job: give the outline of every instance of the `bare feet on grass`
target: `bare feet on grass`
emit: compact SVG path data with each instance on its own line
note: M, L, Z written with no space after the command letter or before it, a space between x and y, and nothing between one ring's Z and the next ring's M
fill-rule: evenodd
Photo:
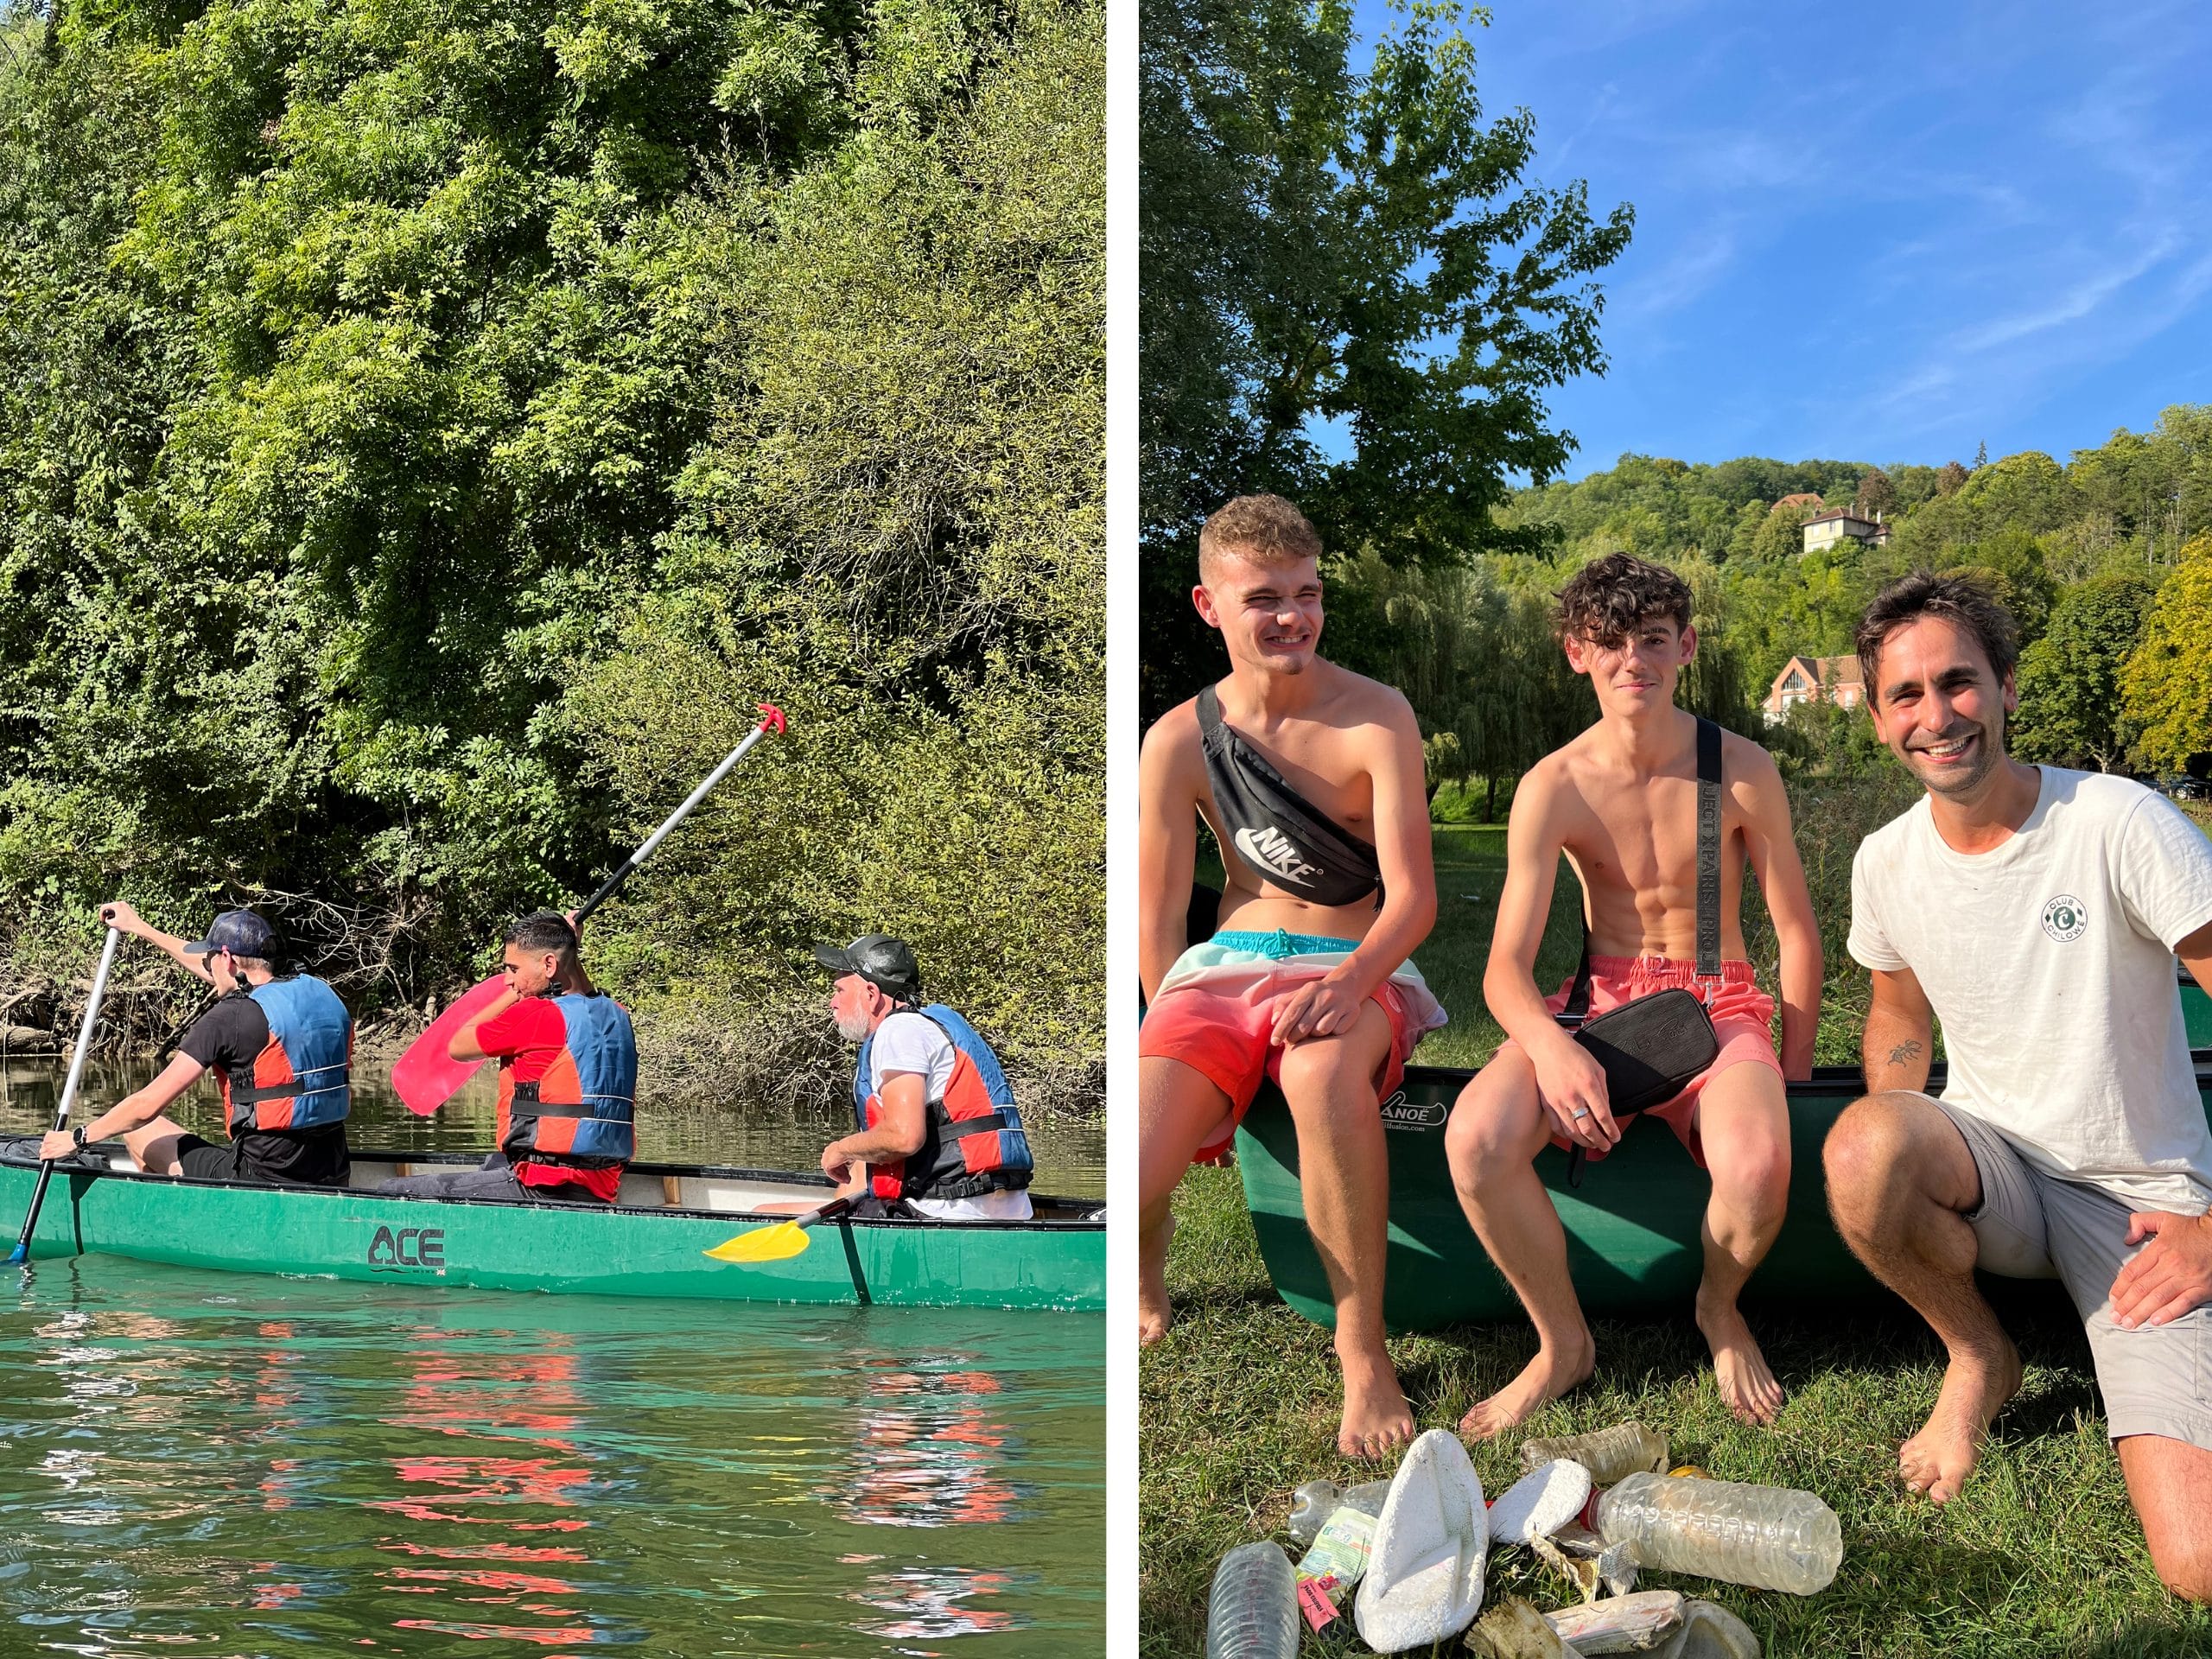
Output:
M1340 1354L1344 1382L1344 1405L1338 1440L1340 1452L1347 1458L1380 1459L1408 1444L1414 1438L1414 1421L1395 1370L1385 1352Z
M1899 1471L1909 1491L1925 1493L1939 1505L1957 1497L1976 1461L1980 1437L2002 1405L2019 1389L2022 1375L2018 1355L2008 1338L1999 1351L1986 1357L1953 1357L1948 1367L1936 1404L1923 1430L1900 1446Z
M1460 1421L1459 1432L1463 1438L1490 1439L1519 1425L1541 1408L1588 1378L1594 1367L1594 1344L1586 1329L1576 1341L1557 1345L1543 1343L1532 1360L1508 1385L1475 1405Z
M1176 1225L1171 1216L1160 1228L1156 1240L1141 1236L1139 1289L1140 1346L1148 1346L1163 1338L1173 1321L1173 1313L1165 1281L1166 1259Z
M1709 1301L1700 1295L1695 1317L1713 1353L1716 1383L1723 1402L1738 1420L1748 1425L1764 1426L1773 1424L1786 1396L1734 1302Z

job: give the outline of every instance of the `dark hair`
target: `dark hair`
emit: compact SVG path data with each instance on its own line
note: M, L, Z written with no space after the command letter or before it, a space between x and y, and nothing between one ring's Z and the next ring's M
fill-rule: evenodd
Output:
M1236 497L1207 518L1199 533L1199 566L1202 582L1217 574L1220 561L1234 557L1246 558L1264 565L1290 563L1322 556L1323 547L1317 531L1299 509L1288 500L1274 493Z
M1897 580L1878 594L1863 613L1855 629L1854 645L1869 700L1878 700L1878 662L1883 647L1892 633L1925 616L1945 620L1975 639L1999 680L2014 670L2018 658L2018 624L2002 602L1981 582L1967 575L1917 570Z
M1561 639L1581 637L1608 646L1629 637L1646 620L1660 614L1674 619L1679 632L1690 626L1693 595L1688 586L1677 574L1624 552L1615 552L1586 563L1558 594L1554 624Z
M579 944L575 932L561 912L542 909L522 917L509 925L504 936L504 944L518 946L531 953L545 952L561 955L565 961L574 961Z

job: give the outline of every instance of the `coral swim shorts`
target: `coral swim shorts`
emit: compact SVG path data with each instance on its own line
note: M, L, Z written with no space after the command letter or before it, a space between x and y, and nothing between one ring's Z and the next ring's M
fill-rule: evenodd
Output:
M1770 1036L1774 1000L1757 988L1749 962L1724 960L1719 981L1699 980L1693 963L1658 957L1629 958L1592 956L1589 1016L1592 1018L1666 988L1689 989L1707 1007L1719 1047L1715 1060L1675 1098L1649 1111L1671 1128L1700 1168L1705 1168L1696 1109L1704 1087L1715 1076L1738 1063L1751 1062L1764 1065L1779 1078L1783 1075ZM1572 977L1545 1004L1554 1015L1565 1007L1573 986ZM1555 1132L1551 1143L1566 1150L1575 1144ZM1509 1037L1497 1052L1519 1051L1519 1045ZM1606 1154L1592 1151L1592 1161Z
M1195 1160L1208 1162L1225 1152L1263 1079L1279 1082L1283 1048L1271 1040L1275 1007L1282 997L1329 972L1356 948L1357 942L1309 936L1224 933L1185 954L1145 1014L1140 1030L1140 1057L1176 1059L1201 1072L1229 1097L1230 1113L1208 1135ZM1391 1044L1375 1078L1378 1101L1397 1090L1411 1050L1426 1032L1443 1023L1443 1014L1409 963L1371 995L1389 1022Z

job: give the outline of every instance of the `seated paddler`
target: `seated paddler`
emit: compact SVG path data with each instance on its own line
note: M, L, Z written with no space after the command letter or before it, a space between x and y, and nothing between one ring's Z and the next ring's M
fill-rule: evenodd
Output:
M285 969L282 944L270 923L251 910L219 913L204 938L187 941L152 927L125 901L103 906L102 918L111 927L148 941L220 995L185 1033L165 1068L147 1085L81 1126L46 1135L40 1154L51 1160L120 1133L132 1158L144 1172L195 1179L345 1186L351 1174L345 1126L350 1103L353 1020L338 995L321 978ZM166 1116L167 1109L208 1071L215 1073L222 1101L226 1142L216 1145Z
M578 933L563 916L546 910L523 917L506 929L502 959L507 989L454 1034L448 1051L455 1061L498 1060L497 1147L478 1167L402 1177L383 1183L378 1191L406 1195L525 1203L613 1204L625 1168L634 1154L634 1102L638 1056L630 1014L617 1001L594 987L582 963Z
M830 1007L841 1037L860 1046L852 1089L856 1130L826 1147L820 1166L861 1213L911 1213L945 1220L1027 1220L1033 1214L1027 1190L1034 1166L1021 1119L1002 1067L988 1044L961 1014L943 1002L923 1002L919 968L910 945L894 937L869 933L844 946L817 945L815 957L836 976Z
M1141 1339L1160 1338L1170 1319L1164 1277L1173 1191L1192 1161L1224 1150L1264 1079L1279 1084L1295 1124L1306 1218L1330 1279L1345 1399L1338 1442L1345 1456L1380 1457L1411 1438L1414 1424L1382 1340L1389 1179L1380 1102L1396 1088L1411 1048L1445 1016L1408 957L1433 924L1435 906L1421 735L1404 696L1318 655L1324 620L1319 536L1289 501L1264 494L1230 501L1201 528L1194 605L1227 648L1228 676L1163 716L1145 736L1140 763L1140 976L1147 1002L1139 1045ZM1186 927L1201 820L1223 850L1225 887L1212 939L1189 945Z

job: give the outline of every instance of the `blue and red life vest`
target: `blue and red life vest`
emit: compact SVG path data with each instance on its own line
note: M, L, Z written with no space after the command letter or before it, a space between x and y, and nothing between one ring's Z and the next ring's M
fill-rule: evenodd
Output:
M255 1060L250 1081L234 1078L227 1070L218 1071L226 1123L233 1137L242 1130L296 1131L341 1122L350 1111L350 1068L353 1029L350 1014L332 988L317 977L302 974L270 981L246 992L263 1012L270 1035Z
M634 1096L638 1061L634 1035L627 1011L605 993L569 993L550 999L563 1018L565 1030L563 1046L540 1078L517 1084L511 1067L500 1071L500 1103L509 1127L500 1146L512 1162L531 1161L590 1170L623 1166L634 1154Z
M943 1099L928 1102L923 1144L908 1158L870 1167L871 1190L878 1198L954 1199L992 1191L1027 1187L1033 1173L1033 1158L1010 1087L996 1056L979 1033L950 1007L935 1003L918 1011L947 1036L957 1053ZM862 1131L875 1129L881 1121L881 1102L870 1087L873 1033L861 1049L854 1084L855 1115Z

